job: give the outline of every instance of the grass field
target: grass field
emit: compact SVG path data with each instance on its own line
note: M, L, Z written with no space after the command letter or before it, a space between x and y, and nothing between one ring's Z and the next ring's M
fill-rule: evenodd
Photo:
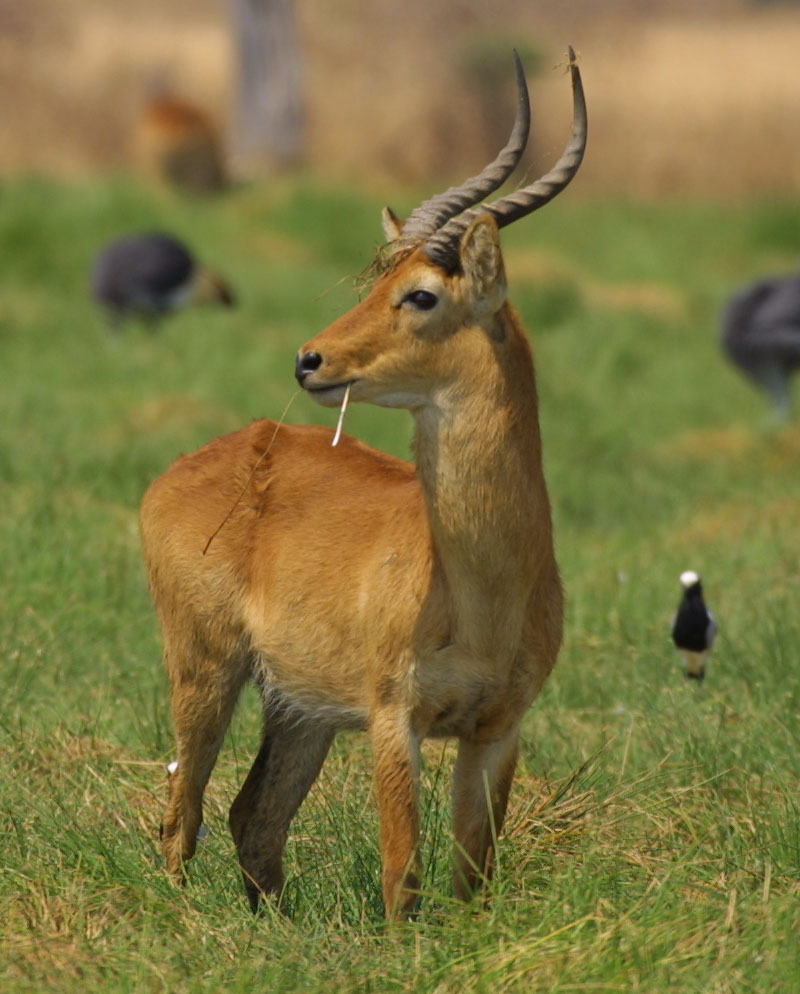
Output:
M140 561L135 513L142 491L179 454L260 414L279 416L292 396L294 349L356 300L352 282L379 241L378 202L302 180L244 189L210 204L158 200L125 180L67 188L32 179L0 186L0 559L0 643L3 696L0 737L2 991L7 992L438 992L795 992L800 986L800 653L800 503L797 498L800 427L769 428L767 405L721 360L715 340L719 304L742 280L796 265L800 211L796 202L724 207L693 203L645 207L564 198L505 237L511 292L531 333L537 357L546 463L568 603L567 639L557 669L526 721L520 767L489 905L457 906L449 896L448 747L436 743L425 752L425 896L418 922L388 932L382 922L368 748L362 736L341 737L294 827L287 851L289 917L249 915L225 818L258 740L256 695L243 701L209 788L206 818L211 833L191 868L191 886L178 892L164 876L157 839L172 740L157 632ZM136 326L112 339L86 296L86 271L95 247L122 229L154 227L177 231L231 279L242 300L238 311L186 311L155 336ZM686 684L667 636L681 569L699 570L722 630L704 687ZM411 421L405 413L353 408L345 428L375 444L407 456ZM288 419L335 422L336 415L297 398Z

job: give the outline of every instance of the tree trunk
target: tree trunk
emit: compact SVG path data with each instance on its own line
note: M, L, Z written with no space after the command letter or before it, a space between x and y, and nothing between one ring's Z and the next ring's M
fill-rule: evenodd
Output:
M304 114L301 90L301 61L292 0L231 0L238 69L236 146L239 157L246 163L277 166L289 166L300 161L304 150Z

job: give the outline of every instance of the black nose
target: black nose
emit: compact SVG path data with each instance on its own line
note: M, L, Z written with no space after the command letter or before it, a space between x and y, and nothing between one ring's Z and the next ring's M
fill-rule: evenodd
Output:
M299 353L296 358L295 375L297 380L301 385L308 374L317 370L321 365L323 361L322 357L318 352Z

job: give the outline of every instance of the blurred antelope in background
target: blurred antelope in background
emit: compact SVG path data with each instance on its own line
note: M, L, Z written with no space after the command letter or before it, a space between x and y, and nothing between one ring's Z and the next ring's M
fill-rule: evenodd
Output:
M152 180L187 193L204 194L220 191L228 184L222 142L218 127L206 110L160 87L143 103L136 122L133 142L134 154L141 171Z
M202 825L202 796L243 684L252 677L263 691L264 725L262 745L229 814L250 903L283 890L282 853L291 820L311 787L338 729L363 729L370 735L380 824L383 898L388 916L399 919L412 912L421 882L418 792L421 741L429 736L459 739L452 791L455 840L454 886L463 899L492 871L494 841L502 826L516 761L520 722L555 663L562 636L562 593L553 547L550 509L543 475L535 374L526 335L508 301L498 230L547 203L568 184L580 166L586 142L586 111L579 71L570 48L574 111L571 139L556 167L534 183L488 205L480 202L510 176L525 147L529 125L528 95L522 68L517 59L518 114L508 145L480 175L421 204L404 224L387 211L384 265L368 297L299 349L295 373L303 388L324 406L337 407L345 398L409 410L414 418L416 466L344 436L334 448L330 429L259 421L181 458L148 489L141 508L141 525L147 570L163 633L178 751L161 836L169 870L179 880Z

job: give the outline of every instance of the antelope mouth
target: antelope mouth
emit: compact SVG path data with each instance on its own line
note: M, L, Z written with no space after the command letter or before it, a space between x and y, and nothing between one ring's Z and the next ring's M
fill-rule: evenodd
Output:
M353 386L356 381L348 381L332 384L324 384L320 385L304 384L304 388L308 394L312 396L316 401L324 405L337 406L341 403L348 388Z

